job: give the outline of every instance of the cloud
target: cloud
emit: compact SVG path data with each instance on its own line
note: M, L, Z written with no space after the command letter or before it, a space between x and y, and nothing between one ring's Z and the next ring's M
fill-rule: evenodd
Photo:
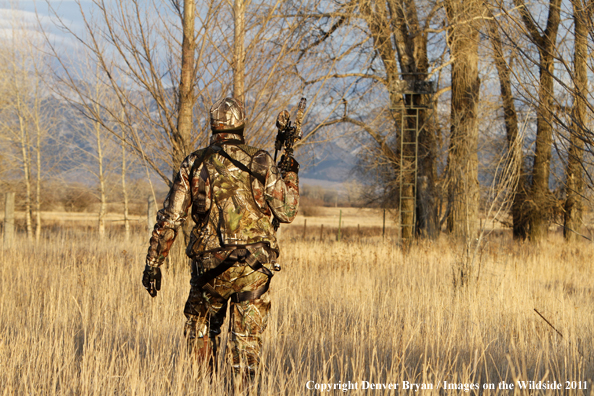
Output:
M69 47L74 44L72 38L56 27L55 19L48 15L41 12L41 9L23 9L22 2L19 9L12 8L8 7L0 8L0 39L10 40L12 39L27 40L33 43L41 44L47 38L57 45ZM74 30L81 29L78 23L68 18L63 18L62 22L67 26ZM24 2L28 4L34 2ZM46 6L45 12L48 11Z

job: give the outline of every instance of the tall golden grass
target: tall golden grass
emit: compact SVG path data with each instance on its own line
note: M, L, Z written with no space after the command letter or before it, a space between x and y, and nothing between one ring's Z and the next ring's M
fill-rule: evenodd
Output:
M454 289L453 277L464 252L445 238L435 242L422 242L404 253L393 242L367 238L365 243L353 241L302 241L285 237L281 262L283 269L272 281L272 312L263 347L261 372L256 381L261 395L314 395L322 392L306 389L317 383L357 383L358 389L347 393L382 395L396 394L394 390L360 390L365 382L381 384L399 383L399 394L416 392L402 390L402 382L433 384L434 390L419 390L423 394L466 394L505 395L529 393L522 391L497 389L500 381L558 381L577 381L588 390L536 390L529 394L590 394L594 374L593 349L594 324L593 247L587 244L568 245L555 237L540 246L514 244L506 236L491 239L481 253L467 287ZM13 248L1 251L0 280L0 395L231 395L228 366L221 362L221 368L212 378L201 375L200 367L192 366L183 342L183 306L189 290L189 272L182 266L165 270L162 292L152 300L140 284L147 241L139 233L129 244L114 236L102 243L89 233L72 230L47 234L39 245L19 239ZM494 384L495 390L443 390L443 381L456 384ZM534 312L535 307L559 332L559 334ZM343 394L338 389L325 394Z

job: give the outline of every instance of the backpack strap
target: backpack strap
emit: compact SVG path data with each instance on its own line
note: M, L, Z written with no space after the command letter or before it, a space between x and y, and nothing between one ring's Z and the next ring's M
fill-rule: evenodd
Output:
M254 178L261 182L264 186L266 182L264 177L255 173L244 164L231 157L223 148L219 148L221 149L215 152L227 159L234 165L239 169L249 174Z

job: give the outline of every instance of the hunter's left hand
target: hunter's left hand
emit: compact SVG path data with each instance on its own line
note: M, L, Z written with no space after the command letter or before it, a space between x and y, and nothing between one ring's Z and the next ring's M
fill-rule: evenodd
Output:
M143 274L142 283L145 288L152 297L156 297L157 293L161 288L161 281L162 275L159 267L153 267L146 264Z

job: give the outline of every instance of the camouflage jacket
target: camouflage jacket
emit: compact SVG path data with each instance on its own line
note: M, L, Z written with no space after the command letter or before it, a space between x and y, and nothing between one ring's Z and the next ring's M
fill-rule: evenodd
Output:
M244 144L243 136L230 133L214 134L210 146L190 154L183 162L161 210L159 210L150 242L146 263L151 266L160 266L166 258L180 225L186 220L190 206L195 223L186 252L190 257L195 258L210 252L216 252L234 245L248 245L266 241L278 254L278 246L271 220L272 214L282 223L292 222L297 213L299 202L298 175L292 171L282 175L267 152Z

